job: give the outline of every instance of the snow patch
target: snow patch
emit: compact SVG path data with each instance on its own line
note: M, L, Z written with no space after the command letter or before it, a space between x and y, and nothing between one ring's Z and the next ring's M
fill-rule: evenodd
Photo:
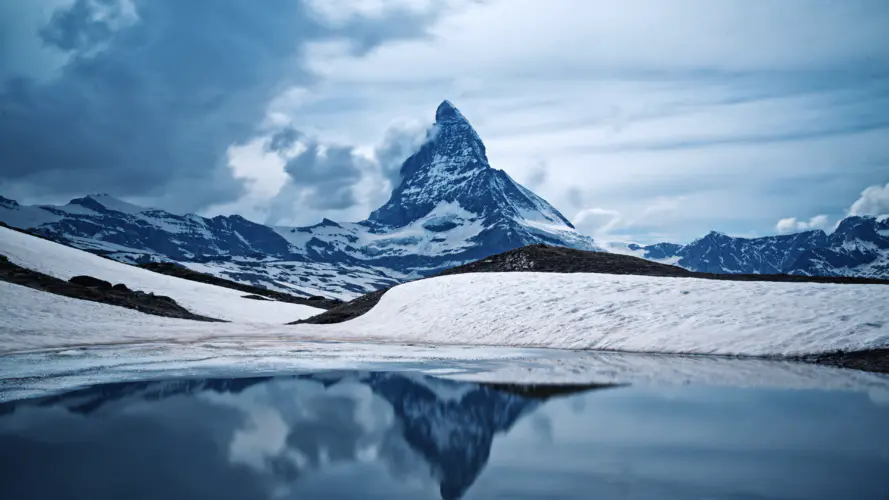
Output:
M10 261L22 267L38 271L65 280L77 275L88 275L114 283L123 283L132 289L169 296L193 313L219 319L236 322L271 324L282 324L321 313L320 309L302 305L273 301L260 301L243 298L243 292L168 276L107 259L79 250L4 228L0 228L0 253L8 257Z

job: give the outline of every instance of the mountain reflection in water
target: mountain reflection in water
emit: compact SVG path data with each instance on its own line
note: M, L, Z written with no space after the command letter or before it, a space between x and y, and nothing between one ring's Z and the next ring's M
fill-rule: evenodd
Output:
M463 383L413 374L344 372L269 378L178 380L101 385L53 397L0 405L0 498L168 499L365 498L395 499L520 498L886 498L889 464L889 409L859 393L812 391L691 390L646 391L608 386L544 387ZM496 442L501 459L482 475ZM598 427L600 436L592 440L582 433ZM576 429L576 439L565 433L560 429ZM510 432L522 421L522 432Z

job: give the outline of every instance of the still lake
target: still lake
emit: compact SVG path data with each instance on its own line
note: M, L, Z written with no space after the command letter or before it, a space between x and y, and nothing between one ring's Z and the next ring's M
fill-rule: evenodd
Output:
M838 388L822 382L746 386L725 381L657 384L633 379L541 384L448 380L413 371L336 369L267 376L177 377L79 385L39 397L7 397L0 409L0 498L7 499L468 499L889 499L889 404L884 391L862 390L844 381ZM848 371L826 369L818 377L849 376ZM660 358L656 363L696 363L685 358ZM719 361L716 368L731 372L732 364ZM808 373L785 367L799 379Z

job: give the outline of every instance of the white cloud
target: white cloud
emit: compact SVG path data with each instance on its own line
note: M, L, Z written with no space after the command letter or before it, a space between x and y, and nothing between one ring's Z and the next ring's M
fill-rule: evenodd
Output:
M581 210L575 216L572 222L578 230L582 233L598 237L611 233L621 223L621 217L620 213L614 210L605 209L596 207Z
M309 0L311 21L343 29L334 36L299 36L299 57L273 61L246 72L263 88L274 88L271 100L250 102L249 110L267 109L259 133L290 126L323 143L350 145L363 166L382 162L387 125L397 120L430 124L437 104L445 97L454 100L484 139L491 164L525 183L569 216L586 206L575 217L588 232L625 232L630 241L689 241L712 229L734 234L773 233L775 220L790 213L843 215L862 187L885 181L889 173L889 122L874 111L889 106L889 33L885 30L889 9L885 1L788 0L780 2L662 0L551 0L542 10L538 0ZM267 216L270 201L287 182L282 161L244 135L236 134L241 143L220 142L230 161L227 170L247 192L240 200L203 211L208 214L237 212L260 221ZM0 76L11 71L31 78L50 73L64 55L57 50L48 54L35 33L48 16L26 0L0 1L0 56ZM387 193L395 168L368 168L354 192L358 204L345 210L315 210L294 197L280 210L293 224L313 224L322 218L362 220ZM848 212L887 212L873 187ZM299 26L290 10L274 9L275 20L259 27ZM242 74L223 70L196 87L216 90L220 76ZM243 90L220 92L230 104L255 94ZM140 108L166 110L153 92ZM186 193L201 184L216 186L191 176L183 184ZM403 30L412 36L387 36L387 43L375 43L381 33ZM249 63L283 51L277 48L244 58ZM781 227L811 227L812 221L789 219ZM359 17L375 21L356 31L347 27ZM175 56L219 62L227 58L190 56L177 50ZM408 18L431 25L414 34ZM214 137L218 134L178 133L176 137ZM43 5L71 4L72 0L40 0ZM5 184L4 195L16 197L16 185ZM182 165L205 165L213 162L190 158ZM228 123L231 119L213 115L207 123ZM306 64L310 78L294 78ZM198 92L184 96L192 102L204 96ZM148 123L185 123L162 118ZM367 42L367 50L356 50L355 42ZM272 29L273 40L288 40ZM169 199L184 199L178 188ZM580 203L570 193L584 193ZM235 28L254 18L247 15Z
M825 230L829 225L829 216L821 214L823 215L816 215L807 221L799 220L793 217L780 219L776 226L777 231L782 234L785 234L818 229Z
M858 200L853 203L849 210L849 215L882 215L889 214L889 182L884 187L879 185L871 186L864 190Z

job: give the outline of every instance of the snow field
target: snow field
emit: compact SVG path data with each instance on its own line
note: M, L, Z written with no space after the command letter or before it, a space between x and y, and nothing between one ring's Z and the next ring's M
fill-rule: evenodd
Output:
M242 298L246 293L238 291L164 275L121 263L79 250L5 228L0 227L0 253L8 257L10 261L22 267L34 270L66 280L77 275L88 275L113 283L124 283L131 289L169 296L191 312L213 318L242 323L283 324L320 313L320 309L308 306L274 301L262 301Z
M644 352L743 355L791 355L830 351L889 347L889 286L798 283L751 282L597 274L483 273L447 276L412 282L391 289L373 310L349 322L324 328L359 333L365 337L389 341L609 350Z

